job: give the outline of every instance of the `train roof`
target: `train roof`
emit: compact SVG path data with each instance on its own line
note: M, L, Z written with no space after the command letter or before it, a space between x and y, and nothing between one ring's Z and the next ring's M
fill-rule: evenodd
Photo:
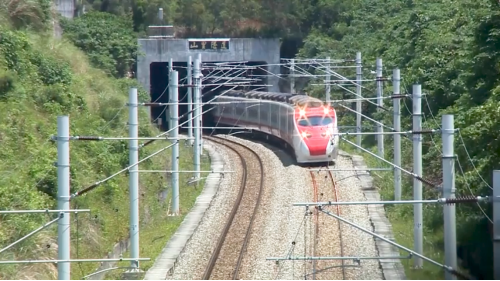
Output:
M298 106L303 107L303 106L312 107L319 107L324 105L323 101L316 98L305 95L300 94L296 94L273 92L252 91L232 90L223 95L227 96L254 99L267 100L281 102L289 104L294 106Z

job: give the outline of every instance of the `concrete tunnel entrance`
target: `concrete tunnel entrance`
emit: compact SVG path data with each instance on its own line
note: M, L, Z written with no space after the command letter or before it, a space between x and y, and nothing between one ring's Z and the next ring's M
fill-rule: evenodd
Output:
M269 88L261 86L268 84L268 72L266 62L255 61L253 62L247 62L245 66L258 66L257 68L249 70L242 70L241 65L234 70L217 71L217 70L204 69L202 73L204 77L202 84L211 86L204 86L202 92L202 101L206 102L212 99L215 95L219 95L225 91L229 90L235 85L225 86L218 86L223 82L228 80L221 80L214 76L236 77L234 76L256 79L259 81L253 81L245 86L239 86L234 89L249 90L268 91ZM150 84L151 102L168 103L169 99L168 78L168 62L154 62L150 64ZM168 110L167 106L151 107L151 115L152 121L159 124L162 130L169 130L168 117ZM173 69L179 73L179 85L187 84L187 62L173 62ZM203 115L203 127L212 127L216 125L214 120L210 111ZM179 103L187 103L187 87L180 86L178 92ZM188 108L187 104L179 104L179 117L187 112ZM187 133L187 129L188 123L181 126L180 132ZM203 112L212 107L208 105L203 105ZM187 121L187 116L178 121L181 123ZM214 62L207 62L211 67ZM212 131L208 129L203 132L209 132ZM208 78L211 76L215 78Z

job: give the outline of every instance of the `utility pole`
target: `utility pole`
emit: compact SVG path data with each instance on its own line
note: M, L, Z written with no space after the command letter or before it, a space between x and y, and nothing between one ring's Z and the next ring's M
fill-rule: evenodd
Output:
M58 158L57 162L58 192L58 210L70 210L70 162L69 139L70 135L69 124L69 116L58 116L57 121L57 129L58 133L57 144ZM60 214L63 217L58 220L58 260L70 260L70 212ZM71 280L70 267L70 262L61 262L57 263L58 273L58 280Z
M494 258L493 260L494 264L494 280L500 280L500 170L495 170L493 173L493 228Z
M168 130L172 129L172 124L170 118L169 119L171 108L169 104L168 106L168 111L165 112L165 118L169 121L167 122L168 126ZM169 77L168 81L170 81L170 76L173 69L173 60L174 59L170 58L168 64L168 77ZM169 136L171 137L172 136L172 132L169 132L168 135ZM168 92L169 96L171 94L169 90Z
M362 90L361 86L362 80L362 61L361 52L357 52L356 55L356 94L357 94L356 99L356 113L357 111L356 120L356 132L357 130L356 142L358 146L361 146L362 137L361 134L361 124L362 102ZM358 148L358 152L360 152L360 149Z
M179 196L180 198L179 189L179 142L178 137L179 131L178 127L179 123L178 108L178 72L173 70L170 74L170 79L169 83L170 89L170 102L169 100L170 108L170 119L173 127L172 136L173 140L172 141L174 144L172 150L172 163L171 167L172 173L171 181L172 185L172 212L175 216L179 214Z
M201 82L202 84L202 79L200 79L199 98L199 106L201 106L200 110L199 121L197 124L198 128L199 126L200 135L199 144L200 142L199 151L200 156L203 155L203 131L202 127L203 121L203 116L201 113L203 112L203 108L202 106L203 102L202 93ZM199 70L200 68L200 73L202 73L202 54L198 52L197 57L200 62L199 66L200 64Z
M163 9L161 8L159 8L158 13L159 25L163 25L164 24L163 17Z
M193 106L193 100L192 81L193 83L192 74L192 56L188 56L187 75L187 84L189 85L187 89L188 111L188 136L190 145L192 146L194 142L192 138L193 138L193 112L192 114Z
M401 121L400 98L400 69L393 69L393 108L394 112L393 121L394 128L396 132L401 132ZM394 134L394 164L399 167L401 167L401 134ZM394 167L394 186L395 190L394 192L395 196L395 200L401 200L401 170Z
M295 94L295 79L294 75L295 69L295 59L291 59L290 76L290 91L292 95Z
M443 154L442 158L443 172L443 198L455 198L455 166L454 143L454 115L442 115L442 138ZM445 254L445 264L454 268L457 268L456 237L456 209L455 204L446 204L443 206L444 218L444 232ZM456 276L445 270L445 280L456 280Z
M139 258L139 181L139 165L135 165L129 169L129 190L130 212L130 257L133 259ZM129 88L129 137L130 137L129 144L129 165L133 165L139 162L138 131L138 101L137 88ZM132 260L130 265L131 269L125 273L128 274L133 274L139 271L139 262L136 260Z
M421 96L421 85L415 84L413 87L413 133L413 157L413 171L417 176L422 177L422 137L421 133L422 129ZM423 222L423 211L421 202L414 205L414 248L415 252L422 255L423 253L423 230L422 226ZM414 200L422 200L422 182L414 177L413 179L414 195ZM416 257L414 259L414 268L422 268L423 264L423 259Z
M376 110L381 113L381 109L383 106L383 98L382 100L383 84L382 80L383 72L382 59L377 57L376 62L376 73L377 95L377 104L379 108ZM377 139L378 155L383 158L385 159L384 146L384 141L383 128L381 124L377 124L377 131L379 134L377 135Z
M330 66L331 58L329 57L327 57L326 68L326 88L325 99L328 105L330 105L331 96L331 92L330 79L331 81Z
M173 69L173 59L171 58L169 58L168 67L168 71L169 75L170 73Z
M200 154L201 144L200 140L201 136L200 123L200 116L202 111L201 106L200 98L201 88L201 76L202 78L200 66L201 61L197 58L194 62L194 70L193 74L194 84L194 123L196 128L194 128L194 161L195 179L200 179Z

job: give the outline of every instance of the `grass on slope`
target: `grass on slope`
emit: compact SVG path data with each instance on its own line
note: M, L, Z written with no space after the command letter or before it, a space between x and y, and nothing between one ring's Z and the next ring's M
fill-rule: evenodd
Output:
M407 248L413 250L413 231L414 227L413 222L413 205L385 205L386 214L392 225L395 242ZM423 262L423 269L414 269L413 264L413 260L402 259L401 262L404 267L407 279L412 280L442 280L444 277L444 271L440 268L426 261ZM443 236L442 230L432 232L424 228L424 255L440 263L444 263L444 253L439 243ZM394 199L394 177L392 171L385 171L375 172L371 172L376 187L381 196L381 200L389 201ZM389 166L382 161L364 152L358 152L355 147L345 142L341 142L341 149L351 154L363 156L366 165L370 168L386 168ZM407 182L403 179L409 177L402 172L402 190L412 190L412 186L407 184ZM408 256L408 251L400 250L400 256ZM412 200L412 198L403 196L401 200ZM369 150L376 154L376 148ZM424 207L424 220L426 211Z
M53 164L57 157L56 145L49 141L50 136L56 133L57 115L70 115L70 133L74 135L127 136L127 93L130 86L137 86L136 82L128 79L113 79L89 65L87 57L68 42L53 39L51 33L35 33L9 30L4 25L0 30L0 146L0 209L56 209L57 169ZM123 173L85 195L72 200L71 208L90 208L93 212L71 215L71 258L102 258L110 251L115 243L126 238L129 230L128 176ZM70 143L71 183L71 193L75 192L109 176L128 165L128 149L126 141L110 141L96 142L74 141ZM158 201L158 194L169 185L161 174L145 173L140 175L140 196L141 226L145 231L141 235L142 241L154 241L146 236L155 237L166 235L165 230L175 228L180 219L166 218L168 205ZM2 254L2 260L57 259L57 227L52 225L34 236L20 243ZM29 214L25 215L0 215L0 249L8 245L52 219L56 215ZM57 279L57 265L50 263L26 265L0 265L0 279ZM169 169L170 154L166 152L140 164L140 170L158 170ZM182 175L181 184L184 211L190 208L199 190L184 185L187 175ZM72 264L72 279L80 279L97 268L99 263ZM149 117L145 110L140 109L140 136L151 136L160 133L150 125ZM167 145L162 140L140 150L140 159ZM191 170L189 150L181 146L182 168ZM142 243L141 256L148 256L158 249L149 250L154 244ZM141 90L139 99L145 101L149 99L146 93ZM165 242L166 237L157 240Z
M204 181L189 186L185 184L192 175L185 173L181 173L180 178L180 206L181 216L168 216L167 212L164 212L151 219L146 225L142 226L140 234L140 249L141 257L151 258L151 260L140 262L141 269L145 271L149 270L169 240L182 222L189 211L193 207L197 197L201 192L204 185ZM186 156L181 158L180 165L185 170L192 170L192 163L193 155L192 150L186 150L185 153ZM106 277L107 280L120 280L125 269L112 271ZM207 153L202 156L202 161L201 170L210 170L210 165ZM166 202L171 199L171 190L169 187ZM118 266L129 266L130 262L121 262ZM122 256L129 259L130 255L129 251ZM206 176L205 172L202 177Z

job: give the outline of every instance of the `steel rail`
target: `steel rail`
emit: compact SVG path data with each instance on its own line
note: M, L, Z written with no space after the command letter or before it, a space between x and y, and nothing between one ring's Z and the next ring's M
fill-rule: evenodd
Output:
M245 158L240 151L230 145L236 145L244 148L251 152L258 160L260 170L262 171L258 196L254 208L245 236L242 247L241 249L234 269L232 278L235 280L239 278L239 271L250 239L252 227L261 201L264 183L264 172L262 159L260 157L256 152L240 143L221 137L206 137L206 139L218 144L225 146L237 154L242 164L243 172L240 189L228 219L218 240L217 245L209 261L202 278L204 280L209 280L212 275L214 269L222 248L233 223L244 196L246 184L249 180L248 175L248 166Z

